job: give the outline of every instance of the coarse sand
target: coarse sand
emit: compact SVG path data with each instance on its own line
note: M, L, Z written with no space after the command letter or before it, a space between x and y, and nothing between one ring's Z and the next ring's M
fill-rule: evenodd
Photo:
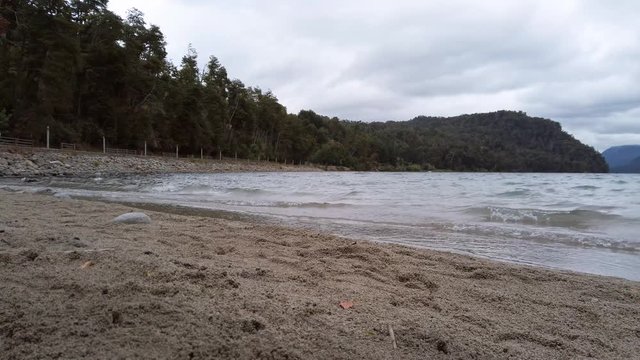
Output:
M640 283L619 279L513 265L447 253L361 241L258 223L254 221L144 210L152 219L152 224L112 224L112 218L135 209L121 205L33 194L0 192L0 359L65 358L306 359L640 359ZM344 310L339 303L354 305Z

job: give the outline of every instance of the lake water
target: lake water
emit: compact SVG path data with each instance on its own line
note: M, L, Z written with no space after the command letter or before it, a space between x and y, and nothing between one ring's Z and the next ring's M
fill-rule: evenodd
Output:
M161 203L227 211L259 216L263 220L346 236L468 254L498 260L640 280L640 176L621 174L512 174L490 173L388 173L329 172L325 173L267 173L181 174L103 179L53 179L33 184L19 184L11 180L3 180L0 186L36 191L46 189L75 196L95 197L112 201Z

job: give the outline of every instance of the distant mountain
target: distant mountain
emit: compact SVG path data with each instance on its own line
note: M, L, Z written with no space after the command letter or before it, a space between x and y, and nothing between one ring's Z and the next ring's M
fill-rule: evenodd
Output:
M618 146L609 148L602 153L610 168L610 171L616 173L640 173L640 145L625 145L623 146Z
M640 157L639 157L626 164L626 165L614 168L612 172L621 173L640 173Z

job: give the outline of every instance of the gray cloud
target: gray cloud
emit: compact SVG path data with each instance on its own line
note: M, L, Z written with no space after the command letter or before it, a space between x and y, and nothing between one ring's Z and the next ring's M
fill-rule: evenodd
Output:
M149 22L159 25L167 37L169 54L177 64L191 42L199 52L203 63L209 55L217 56L232 76L248 84L272 90L291 113L307 108L331 116L364 121L403 120L419 115L450 115L506 109L523 110L531 115L552 118L581 140L601 150L611 145L640 142L640 48L640 26L636 19L640 6L637 0L606 2L592 0L463 1L459 0L413 1L373 0L307 0L173 1L111 0L110 8L122 15L128 7L136 7L146 13Z

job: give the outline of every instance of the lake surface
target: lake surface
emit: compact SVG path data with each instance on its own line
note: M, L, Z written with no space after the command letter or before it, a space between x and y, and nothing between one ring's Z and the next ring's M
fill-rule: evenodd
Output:
M179 174L155 176L140 176L110 179L53 179L33 184L22 184L13 180L3 180L0 185L18 190L39 191L47 188L61 194L95 197L111 201L160 203L227 211L260 216L263 220L346 236L468 254L498 260L640 280L640 176L629 174L522 174L484 173L385 173L332 172L328 173L242 173L220 174Z

